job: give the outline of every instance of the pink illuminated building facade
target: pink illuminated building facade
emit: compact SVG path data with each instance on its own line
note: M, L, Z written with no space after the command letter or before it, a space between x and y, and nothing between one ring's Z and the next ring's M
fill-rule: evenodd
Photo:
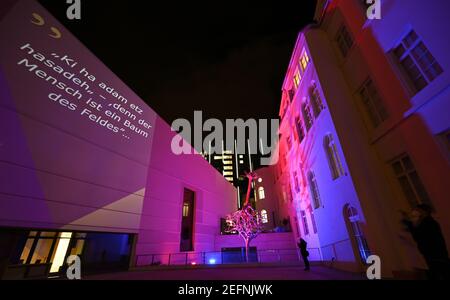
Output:
M220 219L237 208L235 188L200 155L175 155L171 150L172 139L175 135L170 126L101 62L52 16L34 0L7 0L0 4L0 122L3 129L0 135L0 278L16 279L63 275L67 257L77 254L81 259L83 273L122 269L143 265L177 263L202 263L205 258L196 254L216 250L216 236L220 234ZM43 22L50 25L59 35L50 34ZM110 118L112 110L121 117ZM65 73L58 73L63 68Z
M446 71L450 69L450 61L448 56L449 40L445 39L448 22L444 15L449 6L446 1L424 6L421 1L381 1L382 20L367 20L365 1L349 0L318 1L314 25L306 28L299 34L283 84L280 112L280 161L273 169L276 180L281 214L289 215L295 233L307 240L313 258L338 268L355 271L364 271L367 257L373 254L380 256L383 276L412 276L426 267L411 236L402 228L400 211L408 211L419 203L432 204L448 245L450 238L448 188L450 181L449 156L450 96L449 91L450 77Z

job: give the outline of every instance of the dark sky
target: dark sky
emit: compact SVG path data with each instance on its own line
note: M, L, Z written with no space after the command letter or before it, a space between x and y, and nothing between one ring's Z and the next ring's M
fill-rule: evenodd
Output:
M281 87L297 34L307 23L311 22L315 4L315 0L284 1L141 1L82 0L82 20L67 20L65 11L68 6L65 0L40 0L40 2L116 74L161 116L170 123L180 117L192 119L194 110L202 110L206 118L277 118L281 92Z

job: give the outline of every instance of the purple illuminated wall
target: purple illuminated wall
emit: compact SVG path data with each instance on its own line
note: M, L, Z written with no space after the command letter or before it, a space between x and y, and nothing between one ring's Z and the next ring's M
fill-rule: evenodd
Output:
M172 251L179 242L181 215L182 191L185 187L195 190L197 197L195 247L213 247L213 237L219 230L219 218L233 210L235 189L199 155L177 156L171 153L170 143L174 134L162 119L55 19L34 0L1 2L0 7L0 122L1 130L0 139L0 226L54 229L68 229L140 233L137 253Z

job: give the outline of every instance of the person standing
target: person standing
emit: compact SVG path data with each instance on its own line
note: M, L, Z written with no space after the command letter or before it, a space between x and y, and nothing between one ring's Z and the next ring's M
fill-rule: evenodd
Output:
M420 204L415 208L413 209L409 218L404 213L403 223L411 234L417 245L419 252L421 253L425 260L429 270L429 279L449 279L450 265L446 244L439 224L431 215L432 210L430 206L425 204Z
M298 244L299 249L303 259L305 266L304 270L307 271L311 270L310 269L310 264L308 259L309 253L307 250L307 243L304 239L300 238Z

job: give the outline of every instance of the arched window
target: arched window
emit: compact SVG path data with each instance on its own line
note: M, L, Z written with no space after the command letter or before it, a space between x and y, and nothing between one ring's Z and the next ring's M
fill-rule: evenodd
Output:
M315 210L321 206L320 196L318 187L314 173L311 171L309 172L308 173L308 182L311 194L311 197L313 204Z
M309 91L310 101L312 108L313 113L315 118L317 118L318 117L320 113L324 108L319 91L316 84L314 83L312 87L311 87Z
M346 218L346 222L348 223L350 231L351 237L355 243L358 248L358 250L362 263L365 264L367 259L371 254L367 241L363 233L361 226L360 217L359 219L358 211L354 207L347 204L344 208L344 214Z
M344 173L344 172L342 164L340 160L336 145L331 134L328 134L324 139L324 147L328 161L333 180L345 174Z
M266 210L264 209L262 210L261 211L261 220L263 224L268 223L268 215Z
M312 127L313 121L313 120L311 116L309 105L307 103L303 103L302 106L302 111L303 119L306 129L306 131L310 131L308 130Z
M261 185L258 189L258 196L260 200L265 199L265 192L263 187Z

